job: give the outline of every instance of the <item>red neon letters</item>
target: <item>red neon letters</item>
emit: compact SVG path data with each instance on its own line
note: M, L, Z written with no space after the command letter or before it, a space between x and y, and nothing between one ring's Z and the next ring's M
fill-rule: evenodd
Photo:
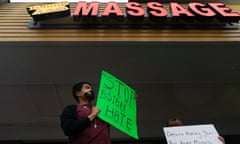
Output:
M227 22L238 22L240 19L240 13L234 12L223 3L221 2L210 2L205 4L198 2L190 2L187 8L180 4L176 2L170 2L169 7L169 12L160 2L148 2L145 6L137 2L130 2L126 3L125 8L126 8L126 12L122 9L120 7L116 2L109 2L102 11L99 11L99 7L100 3L96 2L92 2L88 4L88 6L86 2L79 2L76 7L73 14L74 19L79 19L82 17L95 17L98 15L106 18L111 16L125 18L125 17L132 21L136 20L136 18L142 18L147 17L154 18L155 20L159 18L162 21L166 20L166 17L179 18L189 18L193 19L193 18L197 19L200 17L213 18L215 17L220 20Z

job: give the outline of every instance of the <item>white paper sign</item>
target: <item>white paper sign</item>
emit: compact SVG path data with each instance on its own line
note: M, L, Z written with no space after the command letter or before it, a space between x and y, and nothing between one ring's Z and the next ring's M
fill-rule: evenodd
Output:
M199 125L185 126L169 127L165 127L163 128L166 139L168 143L169 144L222 144L222 143L218 138L219 135L214 126L215 125L209 124L205 125Z

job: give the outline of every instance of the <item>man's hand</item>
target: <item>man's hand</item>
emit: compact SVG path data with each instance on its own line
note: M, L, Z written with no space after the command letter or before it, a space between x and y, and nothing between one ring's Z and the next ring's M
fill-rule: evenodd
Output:
M100 111L100 109L95 106L94 105L91 109L91 113L92 114L88 115L89 120L92 121L97 115Z
M225 140L222 136L218 136L218 139L224 144L225 144Z

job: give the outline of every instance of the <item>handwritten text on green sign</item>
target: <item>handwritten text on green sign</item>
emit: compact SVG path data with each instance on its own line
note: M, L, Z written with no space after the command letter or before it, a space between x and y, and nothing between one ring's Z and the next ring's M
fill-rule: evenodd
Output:
M98 96L97 105L101 110L101 111L98 116L99 117L104 120L108 122L120 130L133 137L137 139L138 137L137 131L136 116L136 99L135 95L136 95L135 91L124 83L115 77L104 71L103 70L102 74L99 91Z

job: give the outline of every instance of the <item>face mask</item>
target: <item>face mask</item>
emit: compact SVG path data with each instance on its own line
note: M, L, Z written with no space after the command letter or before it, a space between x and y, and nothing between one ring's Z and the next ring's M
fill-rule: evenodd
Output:
M88 91L87 89L84 93L84 96L88 98L89 100L93 100L95 97L94 91L90 89Z

